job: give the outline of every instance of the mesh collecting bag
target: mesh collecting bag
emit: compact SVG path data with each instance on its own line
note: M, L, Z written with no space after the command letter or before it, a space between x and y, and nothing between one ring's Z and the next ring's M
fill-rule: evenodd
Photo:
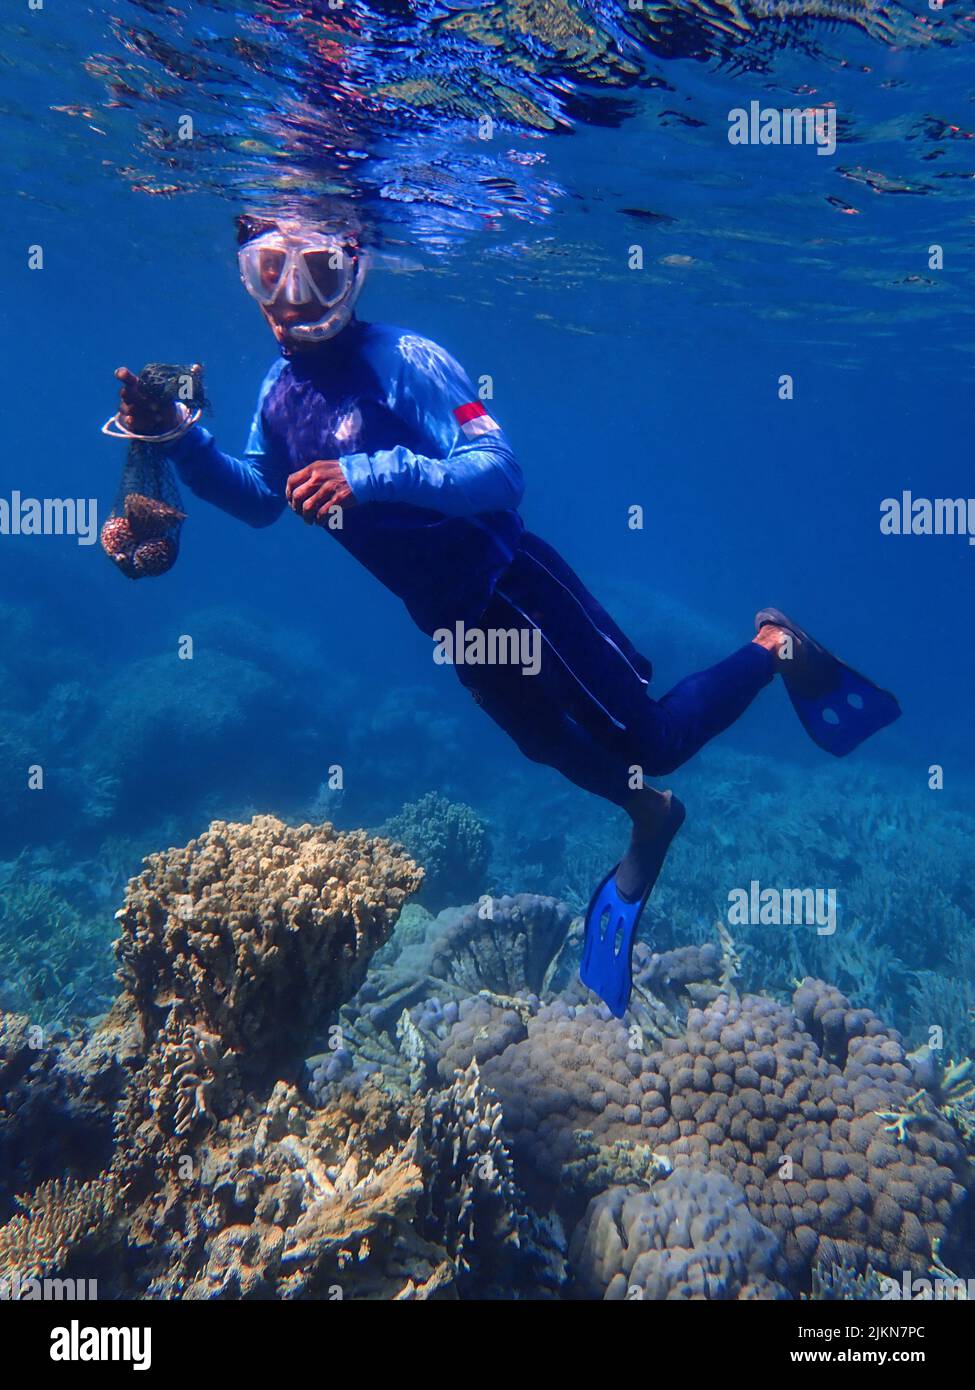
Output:
M114 506L101 531L101 546L123 574L132 579L158 576L172 568L178 555L180 530L185 517L173 467L166 453L166 446L133 440L129 445ZM192 410L204 406L202 370L156 363L145 366L138 379L144 394L159 405L180 401Z

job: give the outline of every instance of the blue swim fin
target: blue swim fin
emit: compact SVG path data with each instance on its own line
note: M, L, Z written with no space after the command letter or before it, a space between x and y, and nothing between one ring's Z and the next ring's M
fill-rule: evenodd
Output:
M607 875L594 892L585 916L585 937L580 975L583 983L601 998L616 1017L622 1017L628 1007L632 986L632 956L637 926L650 892L650 887L640 900L628 903L618 892L615 881L618 864Z
M800 644L795 671L785 670L784 679L791 702L804 728L816 744L836 757L846 756L867 738L900 718L901 710L896 697L841 661L777 609L764 609L756 616L756 630L767 624L779 626L795 634Z
M809 696L786 685L792 704L807 733L821 748L837 757L846 756L867 738L897 720L901 714L899 703L892 693L879 687L837 658L832 658L831 687L817 695Z

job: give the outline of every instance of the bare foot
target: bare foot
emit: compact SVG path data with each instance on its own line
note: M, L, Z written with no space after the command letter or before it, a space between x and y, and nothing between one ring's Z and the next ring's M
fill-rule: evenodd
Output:
M756 644L771 652L782 659L787 659L793 654L793 650L797 644L793 634L780 627L768 624L763 626L752 640Z
M617 890L626 901L636 902L649 893L657 880L671 843L684 821L686 812L682 802L669 791L661 792L647 787L635 796L626 808L633 822L630 844L617 870L615 878Z

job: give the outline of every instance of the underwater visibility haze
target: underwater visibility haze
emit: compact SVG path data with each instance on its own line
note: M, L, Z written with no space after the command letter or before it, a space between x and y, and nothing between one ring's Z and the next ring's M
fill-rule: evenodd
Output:
M94 0L69 7L20 0L3 14L2 368L8 402L0 484L0 1289L25 1300L57 1278L104 1300L448 1299L862 1301L965 1299L975 1286L975 944L971 604L975 535L969 416L975 358L975 12L958 0L367 0Z

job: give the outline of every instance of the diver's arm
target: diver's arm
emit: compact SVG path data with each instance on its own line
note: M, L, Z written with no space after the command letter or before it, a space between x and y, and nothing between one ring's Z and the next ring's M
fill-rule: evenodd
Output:
M432 450L428 456L401 446L371 454L357 453L342 456L338 461L357 502L398 502L428 508L454 517L517 508L523 493L523 479L512 449L499 426L477 400L471 383L461 367L437 345L404 334L396 344L394 406L399 414L416 428Z
M209 431L197 425L166 449L181 479L193 493L253 527L264 527L274 522L284 509L287 468L275 458L266 441L261 421L264 400L280 369L276 363L263 384L250 432L244 458L239 459L221 451Z
M238 459L221 451L209 431L197 425L167 450L183 483L197 496L253 527L264 527L275 521L285 507L284 474L266 454L248 454L244 459Z

